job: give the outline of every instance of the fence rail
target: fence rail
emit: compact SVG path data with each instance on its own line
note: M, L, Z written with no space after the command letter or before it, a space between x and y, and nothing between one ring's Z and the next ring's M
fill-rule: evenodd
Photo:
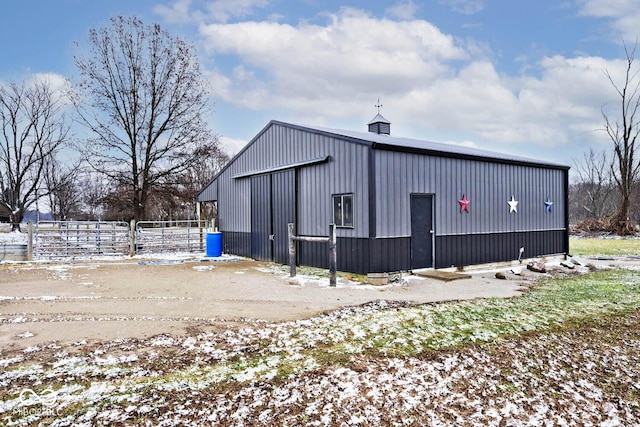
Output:
M210 221L198 220L179 220L175 221L138 221L135 226L136 231L135 236L135 253L152 253L172 251L184 251L188 252L201 251L205 250L206 233L209 229Z
M30 251L34 259L54 259L73 258L83 256L120 256L169 252L196 252L205 250L206 234L210 225L209 221L187 220L177 221L143 221L127 223L122 222L80 221L40 221L34 225L29 239Z
M130 254L130 229L129 224L122 222L64 221L39 221L35 226L33 250L33 258L63 258L96 255L111 255L118 256Z

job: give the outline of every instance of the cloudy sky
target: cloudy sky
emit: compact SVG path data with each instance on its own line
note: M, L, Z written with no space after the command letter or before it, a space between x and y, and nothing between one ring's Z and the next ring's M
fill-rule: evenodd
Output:
M89 28L106 26L111 15L134 15L148 23L157 22L173 34L185 38L197 46L202 67L213 88L214 111L209 122L233 155L272 119L333 128L366 131L366 124L376 113L375 103L380 99L382 113L391 123L392 135L449 143L464 144L490 150L570 164L591 146L602 150L610 144L603 130L602 108L615 117L619 98L605 73L607 69L615 81L622 80L625 64L623 40L632 48L640 33L640 0L435 0L359 1L341 0L3 0L0 21L0 38L3 42L0 81L17 80L41 73L73 79L76 72L73 63L74 43L85 44Z

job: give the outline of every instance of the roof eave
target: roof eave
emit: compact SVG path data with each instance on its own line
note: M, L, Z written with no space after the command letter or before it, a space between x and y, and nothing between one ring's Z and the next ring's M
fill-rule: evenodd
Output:
M523 159L503 158L496 156L492 156L489 154L478 155L423 148L402 146L398 145L373 142L371 148L388 151L402 152L415 154L430 155L449 158L489 162L496 163L544 168L558 169L563 170L569 170L570 166L558 164L547 163L533 159Z

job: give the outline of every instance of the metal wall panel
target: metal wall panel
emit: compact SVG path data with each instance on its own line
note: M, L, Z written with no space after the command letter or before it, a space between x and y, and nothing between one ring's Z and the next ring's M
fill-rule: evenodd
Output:
M328 236L328 225L332 222L332 194L353 193L354 199L354 228L341 228L337 230L338 237L369 237L368 199L368 154L370 146L346 141L341 139L275 123L268 127L217 177L219 224L221 231L251 232L250 178L233 178L254 171L260 171L330 155L331 160L325 163L301 167L298 171L298 216L297 232L302 235Z
M258 175L251 178L251 257L255 259L267 261L272 261L272 241L270 237L272 230L271 191L271 175Z
M250 179L235 180L230 177L228 170L224 174L218 177L219 184L218 201L218 223L220 230L249 233L251 230L251 202L250 198L251 194Z
M321 155L331 155L331 162L298 169L298 233L302 235L321 236L327 236L329 224L333 221L332 214L332 194L353 193L354 201L354 228L337 228L337 237L369 237L368 199L368 153L369 147L326 136L293 130L292 138L295 144L295 149L301 150L303 156L310 157Z
M435 193L435 235L455 235L565 229L564 209L565 197L563 170L494 163L472 160L437 157L401 152L375 150L376 204L376 237L396 237L411 236L409 198L412 193ZM470 200L469 213L460 211L459 201L464 195ZM508 202L513 195L518 202L517 213L510 213ZM544 202L548 198L553 202L552 211L547 213Z
M273 256L273 261L283 264L287 264L289 260L288 229L288 224L296 222L296 187L295 170L289 170L271 174L272 180L271 192L272 214Z
M517 260L519 255L519 248L525 247L524 257L529 258L545 255L562 254L567 252L564 243L564 232L560 230L549 230L545 231L520 232L489 234L455 235L441 236L437 237L436 268L443 268L496 262L513 261Z
M375 239L349 238L338 238L336 250L338 254L337 267L339 271L350 272L361 274L366 274L373 271L396 271L386 269L380 270L376 269L372 270L371 243ZM309 242L301 241L297 243L298 247L298 262L302 265L324 268L328 268L329 260L328 248L327 243ZM394 260L398 257L407 253L398 251L396 257L385 256L385 254L395 253L390 249L394 239L385 239L385 244L377 247L378 251L377 254L382 255L382 259L385 265Z
M247 257L251 257L251 233L244 233L228 231L222 232L223 244L223 252L229 254L233 254Z
M436 238L435 268L443 268L515 260L518 256L518 250L522 245L527 248L525 256L529 258L543 255L562 254L566 252L564 245L564 231L550 230L548 231L484 234L440 236ZM393 272L410 270L410 250L411 238L371 239L359 239L343 238L338 240L338 269L341 271L365 274L372 272ZM327 243L298 242L299 264L328 269Z
M339 238L337 242L338 262L339 271L351 272L359 274L365 274L375 272L394 272L410 270L410 238L379 239ZM324 268L329 268L327 243L307 242L298 242L298 262L302 265Z
M200 201L214 201L218 199L218 189L217 182L213 182L208 185L207 185L198 196L197 200Z

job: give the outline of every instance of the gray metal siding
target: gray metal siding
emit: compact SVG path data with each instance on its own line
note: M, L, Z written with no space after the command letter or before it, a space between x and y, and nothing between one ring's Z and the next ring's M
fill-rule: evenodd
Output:
M236 180L230 178L231 172L226 172L217 178L219 182L218 205L219 230L250 233L251 229L251 205L250 196L251 194L250 179Z
M303 235L328 236L328 225L332 222L332 194L343 193L354 193L354 228L339 228L336 233L340 237L369 237L368 206L369 195L367 191L368 169L368 146L277 124L273 124L267 128L217 177L220 229L224 231L251 232L250 187L250 178L232 178L236 176L325 156L331 156L330 162L301 167L298 172L298 216L297 233Z
M218 191L217 180L209 183L202 191L197 197L197 201L214 201L218 200Z
M274 237L273 246L273 261L283 264L289 263L288 224L296 222L296 173L294 169L280 172L273 173L271 182L272 222L272 233Z
M308 135L314 137L315 141L309 141L309 145L322 146L332 158L330 163L300 169L298 187L299 204L298 217L298 233L303 235L324 236L328 235L328 226L333 221L332 214L332 194L353 193L354 219L354 228L337 228L337 236L342 237L369 237L369 229L368 206L369 196L367 188L368 172L368 154L369 147L340 140L316 135Z
M564 210L565 196L563 170L494 163L472 160L428 156L409 153L375 150L376 202L376 237L405 237L411 235L409 198L412 193L435 193L435 235L454 235L548 230L565 228ZM470 201L469 213L461 213L459 202L464 193ZM518 213L509 213L508 201L513 194L518 202ZM544 202L548 197L553 203L552 212L546 212Z
M271 187L271 176L266 175L255 176L250 178L251 184L251 257L255 259L267 261L272 261L272 242L269 237L272 232L272 209L271 204L272 200Z
M436 237L436 245L439 249L436 254L436 261L435 268L442 268L505 261L512 261L518 259L520 247L525 247L524 257L529 258L546 255L567 253L564 242L565 231L561 230L546 230L542 231L515 232L491 234L452 235Z

